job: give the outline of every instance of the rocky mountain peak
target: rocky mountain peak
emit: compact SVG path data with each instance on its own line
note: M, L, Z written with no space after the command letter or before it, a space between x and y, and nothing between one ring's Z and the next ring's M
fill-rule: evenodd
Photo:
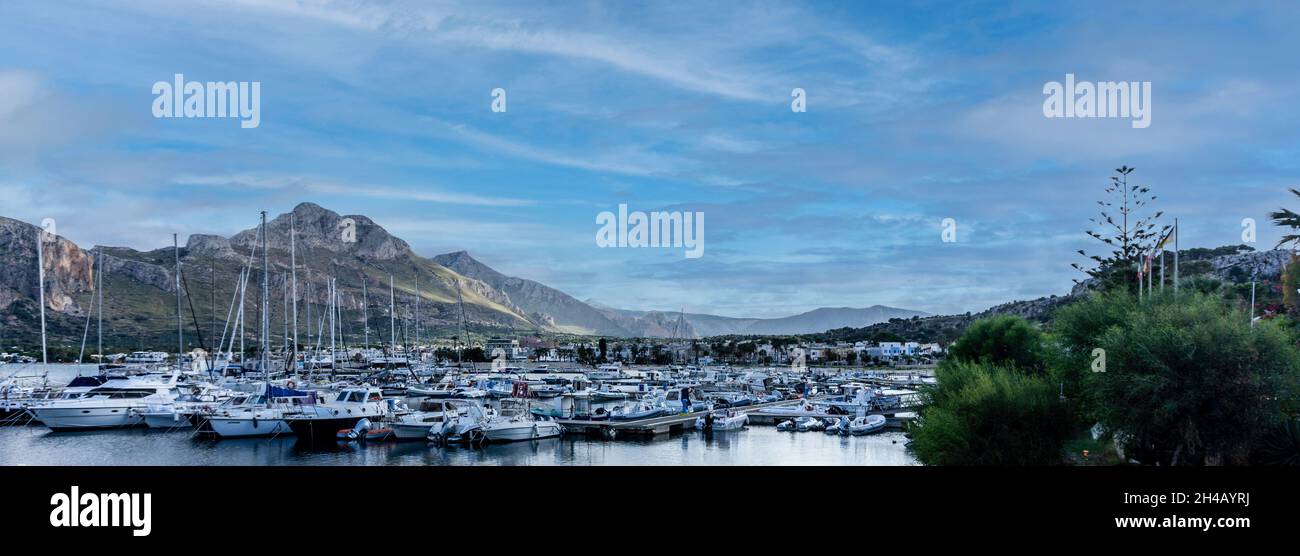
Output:
M267 222L267 242L271 249L288 250L290 246L290 229L296 231L296 244L299 249L322 249L337 253L344 253L371 260L390 260L411 254L410 246L404 241L392 235L368 217L360 215L342 215L310 202L299 203L290 213L282 214ZM230 243L248 249L259 241L257 226L235 234Z

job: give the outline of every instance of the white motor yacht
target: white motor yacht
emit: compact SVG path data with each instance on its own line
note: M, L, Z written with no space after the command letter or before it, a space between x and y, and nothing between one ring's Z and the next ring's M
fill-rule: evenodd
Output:
M128 427L143 424L143 417L135 410L143 410L150 404L170 404L179 394L176 387L176 373L164 382L149 378L127 377L111 378L99 386L91 389L77 398L56 400L29 409L36 419L54 431L85 430Z

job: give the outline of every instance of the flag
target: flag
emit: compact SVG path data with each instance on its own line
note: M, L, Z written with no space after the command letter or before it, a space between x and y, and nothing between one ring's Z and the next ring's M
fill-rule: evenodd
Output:
M1154 248L1155 251L1160 251L1169 242L1173 235L1174 229L1171 227L1166 233L1156 244Z

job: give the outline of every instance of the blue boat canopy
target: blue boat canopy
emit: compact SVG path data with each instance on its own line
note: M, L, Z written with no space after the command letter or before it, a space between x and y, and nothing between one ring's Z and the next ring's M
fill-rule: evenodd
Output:
M308 397L312 395L309 392L286 388L277 387L268 384L266 394L268 398L281 397Z

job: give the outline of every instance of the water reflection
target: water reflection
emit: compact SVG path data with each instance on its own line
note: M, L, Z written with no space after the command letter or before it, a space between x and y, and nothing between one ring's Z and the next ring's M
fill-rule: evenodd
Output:
M845 437L815 433L780 432L771 427L751 426L739 431L691 432L652 439L623 439L615 441L569 437L487 446L481 449L455 446L440 448L421 442L333 443L310 445L292 436L220 440L192 435L187 431L165 431L142 429L89 432L52 433L41 426L0 428L0 464L9 465L508 465L912 465L916 462L904 447L905 437L893 432L861 437Z

